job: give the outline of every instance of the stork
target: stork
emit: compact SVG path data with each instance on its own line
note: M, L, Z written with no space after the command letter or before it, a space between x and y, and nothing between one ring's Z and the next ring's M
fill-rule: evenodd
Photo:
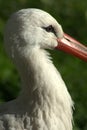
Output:
M22 86L21 91L18 97L12 101L6 102L8 103L3 103L0 107L0 130L72 130L72 120L73 122L72 112L73 102L70 96L65 84L62 79L60 74L52 63L50 54L47 51L47 49L56 49L63 50L68 53L70 53L86 61L87 61L87 48L68 35L63 32L62 28L58 22L49 14L48 13L38 9L30 8L32 9L24 9L20 10L12 15L10 19L8 20L5 31L4 38L5 47L8 54L16 66L20 76L22 82Z

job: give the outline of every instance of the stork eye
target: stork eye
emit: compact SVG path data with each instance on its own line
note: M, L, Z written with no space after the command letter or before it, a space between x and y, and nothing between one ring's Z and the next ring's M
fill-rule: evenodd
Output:
M48 32L51 32L55 34L56 36L56 32L53 26L51 25L50 25L46 27L41 27L44 29Z
M51 24L50 26L46 27L45 28L46 31L49 32L54 32L54 29Z

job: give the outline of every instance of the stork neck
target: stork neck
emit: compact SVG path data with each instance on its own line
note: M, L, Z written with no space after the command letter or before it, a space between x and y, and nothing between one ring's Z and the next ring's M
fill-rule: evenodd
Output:
M30 93L36 89L37 89L41 88L40 89L44 87L46 87L47 90L49 84L50 87L51 81L52 83L54 78L51 78L54 76L52 75L56 73L56 70L50 59L49 54L49 53L44 50L36 49L32 49L34 50L29 51L24 61L22 59L23 63L22 62L20 66L19 67L19 72L21 76L23 86L22 89L23 92L27 93L31 92Z
M57 71L52 63L48 57L48 55L46 51L40 50L37 49L28 53L27 58L25 58L25 61L21 65L19 71L22 76L21 79L22 77L23 86L21 96L20 94L21 101L19 100L19 103L20 101L22 107L20 108L24 107L24 109L22 110L28 111L29 114L34 113L32 114L36 113L37 117L42 113L44 119L44 116L48 122L51 124L53 123L53 119L52 122L49 119L53 114L56 120L54 122L55 125L55 122L61 124L60 130L61 129L65 126L67 130L71 130L72 128L72 122L71 124L72 118L72 101L70 96L67 90L63 81L62 80L60 75ZM27 105L25 107L25 101ZM62 122L60 119L60 118L63 120ZM63 113L62 115L60 114ZM49 115L51 116L48 116Z

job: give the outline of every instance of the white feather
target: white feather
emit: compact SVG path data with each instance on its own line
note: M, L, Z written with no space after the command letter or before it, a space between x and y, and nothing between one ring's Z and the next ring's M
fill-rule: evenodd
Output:
M51 60L49 53L44 49L52 48L53 50L57 44L56 37L54 34L46 32L46 31L42 29L43 26L47 26L51 24L54 28L55 26L58 37L62 37L63 33L62 29L55 19L47 13L43 11L36 9L26 9L18 12L13 15L9 21L6 28L5 39L5 46L8 53L16 65L22 81L22 90L18 98L10 102L4 104L0 106L0 130L54 130L72 130L72 108L73 104L72 100L64 83L59 73L56 69Z

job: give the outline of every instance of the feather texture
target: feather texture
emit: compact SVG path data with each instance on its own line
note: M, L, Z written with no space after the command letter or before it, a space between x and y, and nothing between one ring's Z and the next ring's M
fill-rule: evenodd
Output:
M54 47L56 43L57 42L51 39L56 39L54 34L48 34L43 29L42 36L39 34L35 35L33 31L32 37L33 38L28 41L30 42L26 44L26 39L25 40L23 39L22 41L22 36L26 33L22 31L25 31L24 26L27 23L24 23L21 28L20 27L21 32L19 31L18 36L14 38L14 40L13 41L12 37L16 35L10 34L6 34L6 40L8 36L12 39L10 39L6 41L5 45L8 53L9 48L13 47L13 51L14 52L9 51L10 56L16 65L22 82L22 90L18 98L10 102L1 105L0 108L0 130L72 130L72 110L73 104L72 100L64 83L59 73L53 64L51 60L51 56L49 54L44 48L48 48L47 45L48 37L49 36L49 42L50 40L49 47L51 49L54 43ZM45 14L48 19L52 19L50 21L54 21L53 25L58 26L57 28L60 28L53 18L48 14L42 11L34 9L32 10L33 14L32 16L31 16L31 12L29 15L29 9L27 9L28 15L27 13L26 21L28 21L28 17L31 17L33 16L33 20L34 18L34 13L38 12L37 14L43 16ZM15 27L15 30L17 30L16 25L20 25L17 21L19 21L21 16L23 20L24 14L23 16L20 12L20 16L18 20L18 13L17 15ZM35 41L36 43L31 45L30 41L33 41L37 39L37 42ZM45 38L43 36L43 39L38 39L38 35L42 38L43 34L44 33ZM26 10L23 10L22 13L26 14ZM41 19L37 16L37 20ZM20 39L20 35L19 33L21 33L22 34ZM31 38L31 34L30 33L29 38ZM57 31L61 32L61 29ZM45 37L45 33L48 35L47 37L46 35ZM36 35L36 39L32 39L35 37ZM24 44L21 43L25 41L25 44L23 43ZM8 44L6 43L10 41ZM43 48L43 44L44 42L44 46ZM49 21L47 22L50 23ZM36 27L36 22L35 25ZM36 29L37 31L37 26ZM52 44L50 43L53 42Z

